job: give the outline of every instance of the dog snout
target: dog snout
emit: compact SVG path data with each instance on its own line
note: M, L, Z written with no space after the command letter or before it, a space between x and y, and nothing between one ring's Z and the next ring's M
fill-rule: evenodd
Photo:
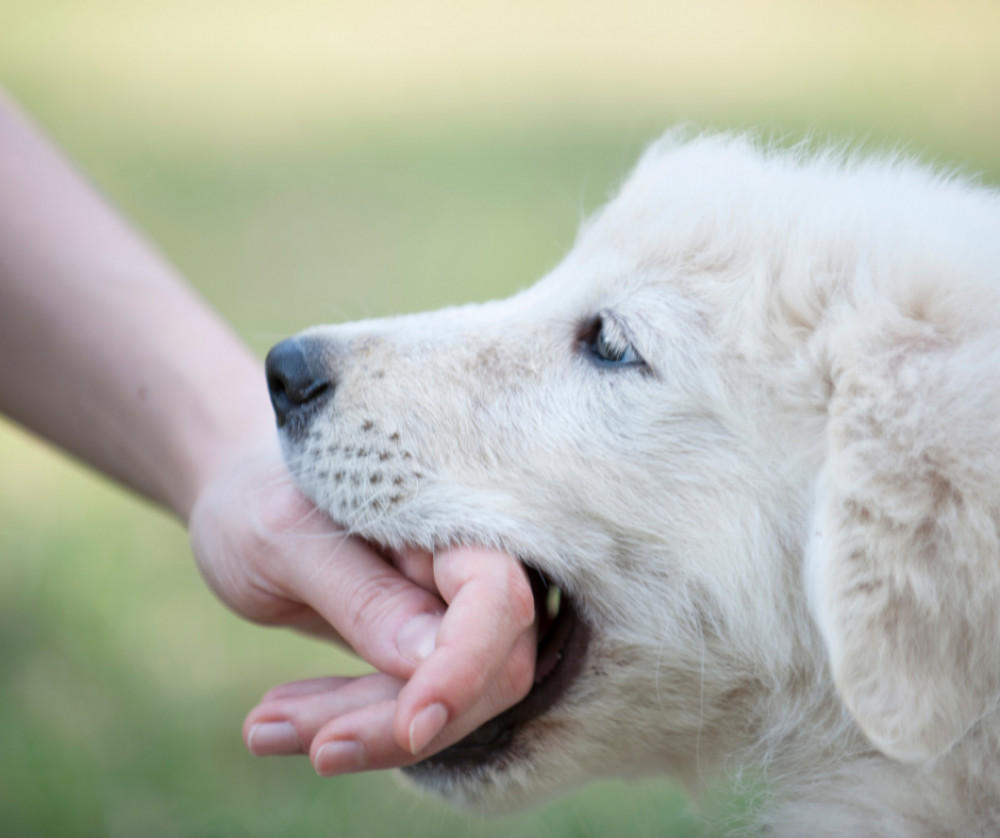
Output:
M283 427L294 415L303 413L305 408L314 406L334 389L333 377L312 360L309 344L301 338L289 338L275 345L269 352L265 361L267 384L278 427Z

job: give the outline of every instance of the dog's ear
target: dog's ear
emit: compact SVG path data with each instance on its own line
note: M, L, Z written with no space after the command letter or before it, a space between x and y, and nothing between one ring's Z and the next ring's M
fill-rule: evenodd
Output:
M956 348L916 339L892 350L866 349L861 340L831 370L833 388L827 425L826 458L819 480L806 565L810 604L828 649L833 676L841 697L866 735L887 756L913 763L926 762L948 751L980 719L995 708L1000 690L1000 355L995 349Z

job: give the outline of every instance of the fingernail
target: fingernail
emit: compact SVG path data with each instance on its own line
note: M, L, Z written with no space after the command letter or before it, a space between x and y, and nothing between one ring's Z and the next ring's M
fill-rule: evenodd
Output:
M288 721L259 723L253 726L248 734L247 741L248 750L255 756L288 755L301 753L303 749L293 726Z
M424 613L412 617L398 632L396 641L397 647L404 656L415 663L419 663L429 656L435 647L438 629L442 619L441 615Z
M412 720L409 731L410 752L416 757L443 729L448 721L448 712L443 704L435 703L421 710Z
M327 777L364 769L366 765L366 759L364 750L360 743L352 740L339 740L324 744L317 753L315 763L315 770L320 776Z

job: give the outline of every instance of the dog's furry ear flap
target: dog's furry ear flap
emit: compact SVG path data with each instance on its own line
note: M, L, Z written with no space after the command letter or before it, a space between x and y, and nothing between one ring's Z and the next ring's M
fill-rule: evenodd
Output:
M995 709L1000 690L1000 353L996 349L954 348L917 341L891 351L866 351L862 340L835 364L826 439L827 455L819 482L805 570L811 605L825 642L838 692L864 732L882 752L899 760L921 764L947 752L978 720Z

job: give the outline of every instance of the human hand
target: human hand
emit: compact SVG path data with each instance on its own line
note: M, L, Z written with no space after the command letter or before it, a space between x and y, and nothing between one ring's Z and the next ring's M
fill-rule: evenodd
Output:
M519 592L524 572L510 557L494 551L459 549L438 554L412 553L402 558L401 568L418 579L431 572L449 607L440 622L434 650L418 667L408 682L382 673L356 678L327 678L284 685L269 692L247 717L243 734L254 753L277 752L268 747L260 748L261 736L295 732L295 740L308 750L316 770L325 776L359 770L389 768L410 764L456 741L521 698L531 686L534 672L535 642L530 586ZM510 643L517 625L529 626ZM511 602L522 613L512 621ZM460 715L453 708L468 706L468 711Z
M347 537L298 492L282 462L276 439L268 437L257 447L248 446L208 480L190 514L191 544L203 575L219 597L238 614L262 624L288 626L330 638L353 649L380 672L355 679L329 678L286 685L269 692L247 718L243 731L248 748L258 756L308 752L317 771L323 774L406 765L449 745L523 697L532 686L535 646L533 594L522 566L507 554L477 549L452 549L434 556L417 550L384 558L358 540Z

